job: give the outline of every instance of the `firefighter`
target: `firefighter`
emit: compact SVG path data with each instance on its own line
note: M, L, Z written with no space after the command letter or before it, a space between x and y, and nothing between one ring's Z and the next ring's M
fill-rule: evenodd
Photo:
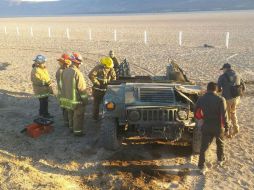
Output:
M110 50L109 52L109 56L112 60L114 65L114 69L117 77L119 76L119 69L120 65L117 58L116 58L115 54L113 50Z
M37 55L35 59L32 61L34 61L33 68L31 72L31 79L33 88L35 95L39 100L40 103L39 114L42 117L48 118L52 118L54 117L50 115L48 111L48 96L49 98L50 94L53 94L53 90L52 89L50 76L48 72L45 64L46 60L46 57L42 55Z
M89 74L89 78L93 84L93 95L94 99L93 112L93 118L94 120L98 120L99 118L99 108L107 89L107 85L113 80L116 80L116 74L114 69L114 65L112 59L109 57L105 57L100 60L100 64L98 65L93 69L91 71Z
M79 68L83 61L82 56L78 53L73 53L70 58L72 62L72 65L68 68L63 71L62 78L62 87L61 92L60 103L61 107L67 109L68 113L69 127L76 137L77 136L82 136L84 135L84 131L83 127L84 123L85 105L86 106L88 102L88 95L86 89L86 83L84 77Z
M62 54L61 58L57 59L59 66L59 68L56 73L56 78L58 90L58 94L57 97L59 101L61 96L62 82L62 74L64 70L64 69L68 68L71 64L72 62L70 60L70 55L66 53ZM64 108L62 108L63 113L64 125L64 126L68 126L69 125L68 116L68 111Z

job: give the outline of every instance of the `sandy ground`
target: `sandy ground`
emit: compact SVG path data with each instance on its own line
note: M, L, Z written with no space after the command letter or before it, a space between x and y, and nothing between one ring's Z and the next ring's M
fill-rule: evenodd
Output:
M89 17L5 19L0 19L0 23L2 27L6 26L9 34L5 35L4 30L0 31L0 134L0 189L156 189L254 189L254 143L253 112L254 102L253 98L254 90L254 28L253 24L254 12L238 12L233 13L208 13L137 16L99 17ZM56 59L64 51L80 51L86 59L85 64L81 69L86 76L100 57L107 54L110 49L114 49L120 59L127 58L132 66L132 73L137 74L163 74L169 57L175 58L192 80L204 85L209 81L216 81L220 73L219 69L224 62L229 61L248 83L248 91L242 99L238 112L241 131L235 138L226 140L226 155L228 160L223 167L217 167L216 163L215 148L213 144L209 153L208 166L212 170L205 176L199 175L196 165L199 157L191 155L190 147L174 147L166 145L150 144L126 145L120 150L116 152L107 151L101 148L99 136L100 130L100 123L93 123L91 116L91 102L87 108L85 124L87 135L81 138L76 138L64 127L57 101L53 96L50 100L50 112L55 115L55 131L38 139L32 139L19 132L37 116L38 108L38 101L33 96L30 75L32 60L36 54L45 54L48 58L48 67L53 80L57 67ZM230 32L230 49L225 48L225 32ZM183 31L183 47L178 46L178 31ZM144 44L143 39L144 29L148 34L148 44ZM113 32L116 28L118 33L117 42L113 42ZM52 39L47 37L47 32L49 25L52 30ZM70 28L70 40L66 39L66 27ZM33 25L34 37L30 37L29 29ZM215 48L206 48L202 47L205 43L215 46ZM88 37L89 27L92 31L92 42ZM16 25L20 30L20 36L16 37Z

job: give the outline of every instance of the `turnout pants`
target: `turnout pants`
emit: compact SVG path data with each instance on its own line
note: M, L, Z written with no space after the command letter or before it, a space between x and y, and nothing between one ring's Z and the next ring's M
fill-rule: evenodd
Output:
M85 106L83 104L79 104L74 110L68 110L68 114L69 128L74 131L72 132L76 135L82 135L84 132L84 122Z
M62 110L63 114L64 126L67 126L68 128L69 124L68 113L68 110L64 108Z
M227 106L228 118L233 128L233 130L235 130L239 129L238 121L237 117L236 112L237 107L240 101L240 97L236 97L238 98L229 99L231 100L226 100Z
M100 105L102 103L104 95L105 95L105 91L101 91L93 89L93 95L94 99L93 108L93 117L96 121L97 120L99 119Z
M222 133L218 135L212 134L213 133L202 132L201 148L200 153L198 166L200 167L198 168L203 168L205 163L206 157L205 159L207 151L214 138L216 138L217 153L217 157L218 161L223 161L225 159L224 154L224 142L223 135Z
M42 97L44 98L39 98L40 105L39 112L40 117L41 116L45 116L49 115L48 110L48 97Z

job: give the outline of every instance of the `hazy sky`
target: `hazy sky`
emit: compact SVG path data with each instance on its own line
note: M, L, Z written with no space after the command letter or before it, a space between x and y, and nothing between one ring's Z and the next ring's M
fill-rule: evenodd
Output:
M11 1L24 2L44 2L57 1L61 1L59 0L9 0Z
M225 10L245 10L254 9L254 0L0 0L0 4L1 8L0 15L5 17L10 16L31 16L38 15L36 16L59 15L88 14L113 13L145 13L149 12L153 13L166 12L204 11Z

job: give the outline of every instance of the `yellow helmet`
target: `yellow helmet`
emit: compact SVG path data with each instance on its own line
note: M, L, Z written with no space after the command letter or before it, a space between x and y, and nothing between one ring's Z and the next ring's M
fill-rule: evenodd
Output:
M113 60L109 57L105 57L101 59L100 62L101 64L108 68L113 68L114 66Z

